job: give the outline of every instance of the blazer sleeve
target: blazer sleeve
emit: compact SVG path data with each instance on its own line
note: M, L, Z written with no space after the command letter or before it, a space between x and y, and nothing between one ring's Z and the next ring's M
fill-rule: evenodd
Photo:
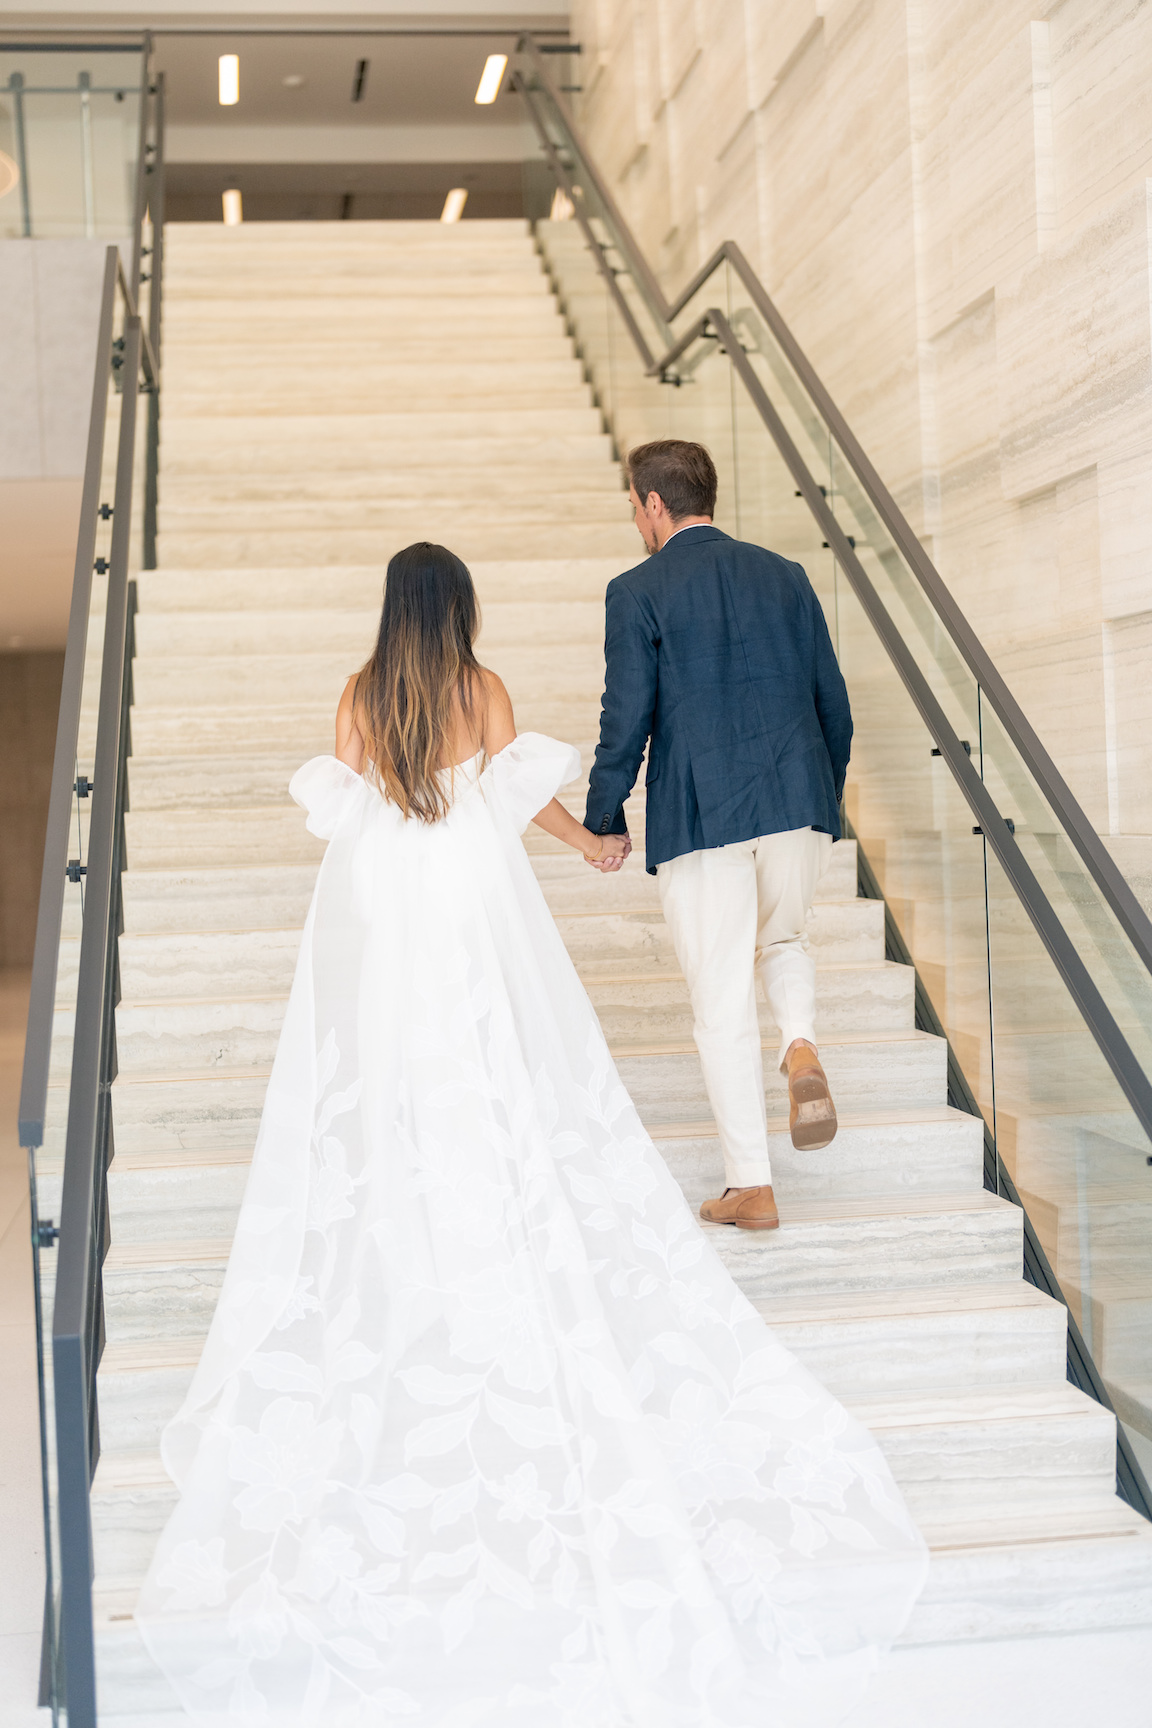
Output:
M849 762L853 725L847 689L831 641L824 612L814 589L810 588L813 623L815 675L815 702L819 721L833 770L836 801L841 802Z
M617 580L609 584L606 594L605 680L599 741L590 778L585 824L593 833L626 833L623 805L633 789L653 722L657 690L658 639L635 596Z

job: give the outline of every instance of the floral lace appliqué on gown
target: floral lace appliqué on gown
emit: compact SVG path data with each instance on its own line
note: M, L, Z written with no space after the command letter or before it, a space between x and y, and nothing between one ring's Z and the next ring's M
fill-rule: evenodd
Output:
M291 784L314 833L327 837L225 1284L193 1386L163 1437L163 1458L181 1493L142 1590L136 1617L148 1647L192 1718L207 1724L321 1728L812 1728L840 1720L906 1621L926 1576L925 1548L873 1439L778 1343L725 1271L638 1120L518 837L579 762L570 747L527 733L490 761L455 769L452 810L433 827L403 820L369 783L329 756L307 763Z

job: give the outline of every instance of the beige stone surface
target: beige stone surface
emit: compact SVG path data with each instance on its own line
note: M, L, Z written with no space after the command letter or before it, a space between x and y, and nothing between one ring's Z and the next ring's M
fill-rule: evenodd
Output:
M619 0L574 0L573 24L585 52L577 114L626 216L669 292L676 291L723 238L739 241L910 519L1100 831L1119 837L1152 834L1142 622L1152 609L1152 304L1150 291L1149 178L1152 173L1152 15L1121 0L924 0L910 7L897 0Z

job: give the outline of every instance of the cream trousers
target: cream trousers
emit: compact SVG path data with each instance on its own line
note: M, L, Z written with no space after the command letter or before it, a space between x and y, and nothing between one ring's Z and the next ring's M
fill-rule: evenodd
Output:
M717 1127L729 1186L770 1184L764 1080L755 985L755 972L760 969L770 1007L780 1031L780 1062L794 1039L815 1043L815 966L808 949L807 921L815 888L828 865L833 841L830 835L805 828L687 854L657 866L657 883L664 915L689 989L694 1017L694 1034Z

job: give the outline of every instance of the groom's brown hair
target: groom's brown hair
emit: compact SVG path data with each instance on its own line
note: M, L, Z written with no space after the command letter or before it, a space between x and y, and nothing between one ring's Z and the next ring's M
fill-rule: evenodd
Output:
M632 450L627 459L627 469L630 482L641 502L646 503L649 494L656 491L673 520L686 516L714 516L718 483L716 470L709 452L701 444L675 439L665 439L647 443Z

